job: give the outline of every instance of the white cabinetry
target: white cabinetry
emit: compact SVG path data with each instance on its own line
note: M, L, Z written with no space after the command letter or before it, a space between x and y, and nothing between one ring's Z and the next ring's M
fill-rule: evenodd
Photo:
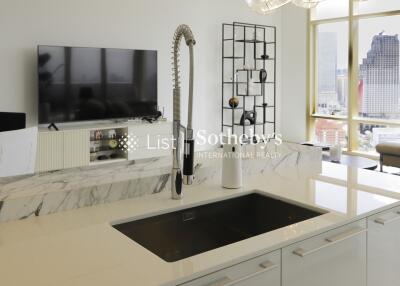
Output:
M400 261L400 208L394 208L392 210L372 216L368 220L368 286L398 286L400 282L400 273L399 269Z
M239 264L233 266L203 277L181 285L183 286L226 286L230 285L241 286L281 286L281 271L280 250L273 252Z
M63 131L64 143L64 147L63 151L64 155L64 168L70 168L75 167L84 166L88 165L89 161L89 130L73 130Z
M294 244L286 248L282 249L282 286L366 286L366 220L365 220L342 227Z
M129 135L134 136L139 143L137 147L130 150L124 160L134 160L171 155L170 149L162 145L162 142L166 142L171 139L172 129L171 123L165 122L160 122L152 124L128 123L124 124L104 124L83 126L57 131L40 131L38 135L38 143L37 152L36 171L39 172L86 166L90 165L90 132L96 130L124 129L128 131Z
M134 136L138 143L137 147L129 151L128 156L129 160L143 159L147 158L167 156L172 154L171 148L172 124L167 123L162 124L158 124L147 126L134 126L128 127L129 135Z
M36 167L36 171L41 172L46 171L64 169L64 134L61 132L39 132L38 137Z
M88 131L83 129L84 130L51 131L39 131L38 138L36 169L37 172L42 172L82 166L85 166L89 164L89 135Z
M286 286L398 286L400 279L400 206L367 218L326 232L291 245L276 251L222 270L181 285L183 286L273 286L277 285Z

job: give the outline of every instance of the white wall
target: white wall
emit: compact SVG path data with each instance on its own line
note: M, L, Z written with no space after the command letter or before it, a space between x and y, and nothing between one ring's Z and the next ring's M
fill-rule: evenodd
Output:
M167 117L171 119L172 107L171 46L173 33L178 24L185 23L191 26L197 41L195 49L195 91L194 128L216 132L220 132L221 102L221 23L237 21L273 25L278 26L278 81L280 81L281 53L281 10L267 16L261 16L249 10L244 0L67 0L0 0L0 33L1 37L0 54L0 111L27 112L29 126L37 125L36 46L40 44L51 45L140 49L155 49L159 51L159 105L165 107ZM182 47L182 71L187 72L187 49ZM183 91L186 98L187 90L186 77L183 76ZM278 109L280 100L280 88L278 84Z
M306 140L306 112L307 96L306 92L307 76L307 19L307 10L293 5L286 5L282 11L282 27L281 31L282 37L282 77L281 81L282 87L282 99L281 104L282 108L281 121L281 132L285 140L293 142L302 142Z

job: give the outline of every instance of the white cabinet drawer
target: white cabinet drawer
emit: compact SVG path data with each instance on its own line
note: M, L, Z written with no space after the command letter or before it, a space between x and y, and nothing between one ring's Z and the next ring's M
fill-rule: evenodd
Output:
M400 207L397 207L385 212L372 216L368 218L368 271L368 286L379 286L383 285L388 286L398 286L400 282L400 273L399 269L400 261Z
M256 258L219 271L203 277L181 285L184 286L250 286L281 286L281 281L280 279L281 271L280 250L273 252Z
M282 286L366 286L366 219L322 234L292 245L282 249Z

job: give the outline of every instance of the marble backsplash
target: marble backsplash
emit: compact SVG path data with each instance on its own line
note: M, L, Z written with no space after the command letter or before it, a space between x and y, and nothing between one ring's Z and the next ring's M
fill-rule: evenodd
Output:
M170 190L170 175L171 157L161 157L139 162L121 163L83 168L78 168L26 176L0 179L0 222L22 219L101 204L157 193ZM321 161L321 151L317 148L310 147L293 144L285 143L279 146L270 143L264 150L257 146L247 146L243 151L246 156L243 162L243 170L244 176L252 175L272 171L284 173L286 168L292 167L303 168L310 168L310 162L314 162L317 169ZM196 154L196 175L195 184L200 184L211 180L220 181L222 161L218 156L221 150L210 152L201 152Z

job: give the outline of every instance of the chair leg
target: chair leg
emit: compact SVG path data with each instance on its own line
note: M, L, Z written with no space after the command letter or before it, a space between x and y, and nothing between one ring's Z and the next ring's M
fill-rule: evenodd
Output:
M380 172L383 172L383 154L381 154L380 157Z

